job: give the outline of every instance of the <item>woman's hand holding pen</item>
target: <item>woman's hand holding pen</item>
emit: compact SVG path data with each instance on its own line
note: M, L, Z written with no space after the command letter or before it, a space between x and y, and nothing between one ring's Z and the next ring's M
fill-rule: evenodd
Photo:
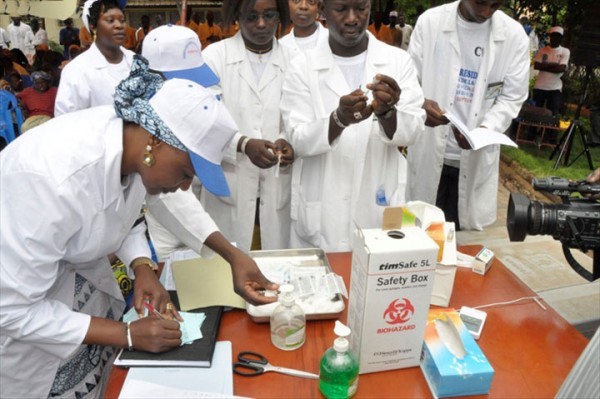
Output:
M294 160L295 154L293 148L289 142L284 139L277 139L275 142L276 148L277 146L276 154L280 156L280 166L286 166L292 164Z
M131 323L130 325L131 341L133 349L137 350L141 350L154 353L163 352L172 349L181 345L181 333L178 322L151 315L152 316L142 318Z

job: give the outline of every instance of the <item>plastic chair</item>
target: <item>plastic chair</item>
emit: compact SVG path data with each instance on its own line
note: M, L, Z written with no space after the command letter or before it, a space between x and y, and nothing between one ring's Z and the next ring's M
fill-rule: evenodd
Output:
M23 122L23 117L16 96L7 90L0 90L0 135L5 141L7 145L17 137L20 133Z

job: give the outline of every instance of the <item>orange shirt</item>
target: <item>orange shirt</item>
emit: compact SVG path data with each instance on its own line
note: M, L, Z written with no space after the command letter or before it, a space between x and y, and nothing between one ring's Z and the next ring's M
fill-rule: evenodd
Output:
M219 40L223 39L223 35L221 29L217 24L213 24L212 28L208 23L204 22L199 25L196 31L198 35L203 49L212 43L218 41L213 38L209 40L209 38L214 37L218 38Z
M84 26L80 28L79 33L80 44L82 48L82 49L86 49L90 47L93 42L93 38L90 32L89 32Z
M379 31L376 31L375 26L374 24L370 24L368 28L369 31L379 40L391 45L393 44L393 33L389 27L383 24L381 24Z
M136 39L136 32L134 28L127 24L125 27L125 37L126 35L125 41L123 45L126 48L130 50L135 50L137 44Z
M239 25L236 21L235 23L222 29L222 31L223 39L225 39L234 36L239 30Z

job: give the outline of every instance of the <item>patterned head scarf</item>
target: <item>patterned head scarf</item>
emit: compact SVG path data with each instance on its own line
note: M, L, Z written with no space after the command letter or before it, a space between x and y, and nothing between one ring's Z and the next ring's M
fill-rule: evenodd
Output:
M125 121L136 123L162 141L170 145L183 151L187 152L187 149L168 127L164 123L149 103L149 101L154 95L163 85L165 81L163 76L155 72L150 71L148 65L148 60L136 54L129 77L120 82L116 89L114 97L114 102L116 114Z

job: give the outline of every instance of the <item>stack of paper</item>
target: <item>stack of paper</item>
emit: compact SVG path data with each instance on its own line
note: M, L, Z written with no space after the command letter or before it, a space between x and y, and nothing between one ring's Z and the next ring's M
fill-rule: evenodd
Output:
M450 122L455 127L465 136L474 151L492 144L497 144L508 145L514 147L518 147L516 143L503 133L497 132L487 128L477 128L470 131L467 127L459 118L450 111L446 111L444 115Z

